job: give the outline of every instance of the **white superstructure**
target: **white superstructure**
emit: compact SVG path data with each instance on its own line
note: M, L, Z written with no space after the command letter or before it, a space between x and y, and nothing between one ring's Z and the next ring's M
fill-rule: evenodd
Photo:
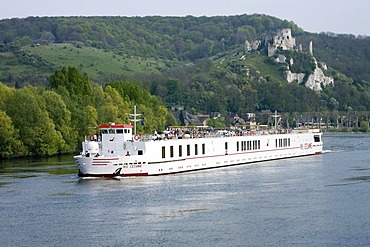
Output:
M86 177L142 176L167 174L199 170L258 162L278 159L282 159L302 156L320 154L323 148L321 133L317 130L287 130L283 133L263 131L255 132L251 131L225 132L212 132L202 131L185 135L180 135L181 131L166 132L160 136L156 134L148 137L133 134L132 125L116 125L112 124L99 126L100 132L93 136L86 139L82 144L82 153L74 157L79 169L79 176Z

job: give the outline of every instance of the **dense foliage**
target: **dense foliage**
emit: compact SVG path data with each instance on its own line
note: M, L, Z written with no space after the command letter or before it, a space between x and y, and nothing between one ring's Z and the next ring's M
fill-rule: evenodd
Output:
M118 52L145 57L161 57L166 59L193 60L216 54L234 48L248 40L253 40L260 37L260 35L267 32L271 33L279 28L290 27L295 33L302 32L294 23L263 15L240 15L242 16L195 17L191 16L183 17L161 17L157 16L147 17L30 17L23 19L0 20L0 39L5 44L11 43L15 47L23 46L31 41L41 43L63 43L76 41L100 48L107 49L114 49Z
M330 67L342 72L347 76L366 84L368 88L370 84L370 37L361 37L363 36L355 37L354 35L346 34L321 33L319 34L303 33L305 34L297 34L297 42L308 44L309 41L313 41L313 48L314 56L328 64Z
M132 113L135 104L139 113L143 113L145 117L142 125L138 126L138 132L152 132L156 129L164 129L169 113L158 98L139 88L136 84L128 82L116 82L103 88L95 84L90 84L86 74L81 74L73 67L67 67L57 71L50 79L51 88L47 88L28 86L20 89L16 89L0 84L0 158L29 155L53 155L63 153L71 153L80 148L79 146L85 135L95 133L97 125L112 122L129 123L129 113Z

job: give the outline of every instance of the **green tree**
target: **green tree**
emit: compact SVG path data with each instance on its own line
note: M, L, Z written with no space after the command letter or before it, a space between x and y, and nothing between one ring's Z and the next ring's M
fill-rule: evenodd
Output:
M75 129L72 125L71 117L71 113L68 109L61 96L53 91L45 91L42 95L45 102L46 109L50 118L53 122L55 126L55 130L61 133L62 137L63 137L64 143L62 144L60 152L65 153L69 153L74 151L77 144L78 137Z
M88 105L92 103L92 99L93 99L91 86L89 82L87 74L80 74L78 70L74 67L63 67L62 70L58 70L51 76L49 80L51 88L55 88L56 89L60 87L65 87L70 94L71 97L76 101L84 105Z
M64 143L61 133L55 130L55 125L49 117L46 108L45 103L39 95L34 92L32 88L26 87L16 91L13 98L7 103L7 114L11 119L16 129L19 130L20 139L23 143L26 150L26 154L33 155L53 155L59 153Z
M86 106L83 110L83 117L84 115L83 121L79 124L84 127L80 128L82 129L81 133L95 134L95 130L94 128L98 126L98 114L96 110L93 106Z
M18 132L14 127L12 123L11 119L5 112L0 110L0 157L2 158L15 156L22 155L24 151L23 146L21 142L18 138L19 138L19 134Z
M180 95L181 94L180 89L180 84L179 80L169 79L167 81L167 98L168 98L167 102L172 105L175 105L179 103Z
M212 119L214 118L210 119L207 121L207 125L210 127L217 129L225 129L226 127L225 123L219 119Z
M365 133L369 131L369 122L367 121L361 121L360 124L360 128L361 132L365 132Z
M11 88L1 83L0 84L0 110L4 110L5 112L7 103L8 102L11 97L12 99L14 92L15 94L15 89L13 88Z

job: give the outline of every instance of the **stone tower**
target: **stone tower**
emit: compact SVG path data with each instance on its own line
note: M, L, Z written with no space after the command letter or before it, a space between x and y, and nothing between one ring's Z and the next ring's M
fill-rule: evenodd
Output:
M309 46L309 51L310 55L314 56L313 55L313 41L310 41Z
M296 45L295 40L296 39L292 37L291 33L291 29L287 28L283 29L281 29L277 31L277 35L273 37L273 43L269 45L268 50L268 55L269 57L274 56L277 49L288 50L293 50Z

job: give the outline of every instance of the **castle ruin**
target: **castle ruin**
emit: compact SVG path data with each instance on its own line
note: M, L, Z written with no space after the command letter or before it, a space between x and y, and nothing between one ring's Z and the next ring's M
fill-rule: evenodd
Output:
M298 48L296 45L296 39L292 36L290 28L285 28L283 29L279 29L276 34L270 42L266 42L267 48L268 57L276 56L276 62L280 62L282 63L286 62L290 65L294 64L294 60L286 61L286 57L281 54L277 55L277 50L287 50L292 51L296 49L300 52L304 52L301 43ZM315 57L313 57L313 42L312 41L309 43L308 50L309 54L314 58L316 66L314 72L307 77L307 81L305 82L305 86L313 90L317 91L321 91L322 87L330 84L334 84L334 80L332 77L326 76L321 68L319 68L317 61ZM304 78L306 77L304 73L292 73L289 69L288 65L286 73L286 79L288 83L295 81L298 83L303 83ZM245 46L247 53L253 49L254 50L256 49L258 44L264 41L255 41L252 46L247 40ZM322 69L327 70L325 63Z
M277 50L279 49L284 50L293 50L296 46L296 42L295 38L292 37L291 33L291 29L287 28L283 29L281 29L277 31L277 33L272 40L272 44L269 44L268 47L268 57L274 56L275 55Z

